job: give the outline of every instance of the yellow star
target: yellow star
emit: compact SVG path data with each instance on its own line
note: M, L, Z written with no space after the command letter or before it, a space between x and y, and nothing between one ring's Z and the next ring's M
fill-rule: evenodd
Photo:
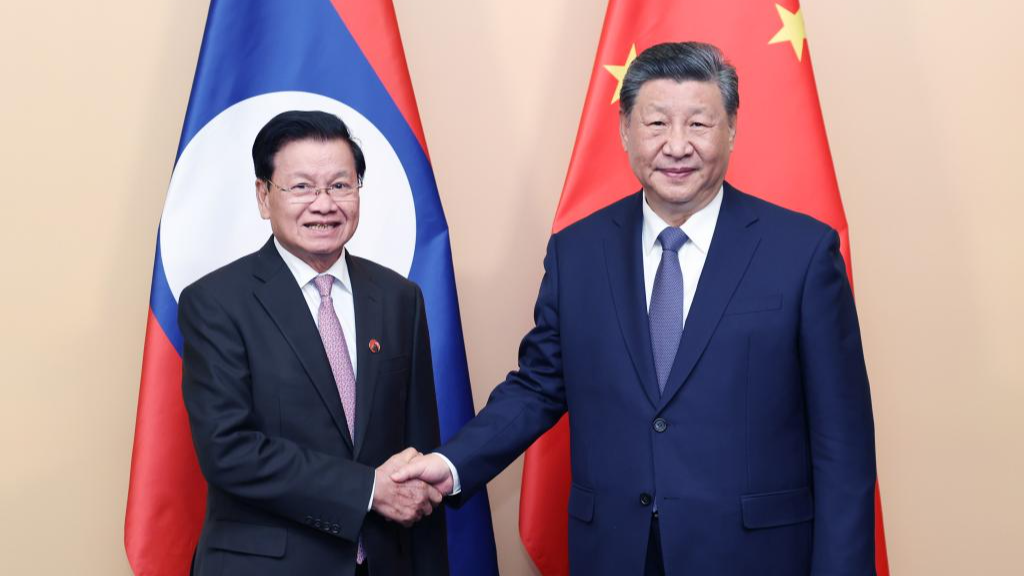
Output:
M620 93L622 86L624 77L629 66L637 56L635 43L631 47L628 55L625 64L620 66L614 65L605 65L604 68L617 79L618 82L611 101L613 104L619 100Z
M802 60L802 54L806 37L805 32L804 21L802 15L802 8L798 9L796 13L792 13L780 5L776 4L777 11L782 22L783 26L769 42L769 44L773 44L787 41L790 42L797 56L798 60Z

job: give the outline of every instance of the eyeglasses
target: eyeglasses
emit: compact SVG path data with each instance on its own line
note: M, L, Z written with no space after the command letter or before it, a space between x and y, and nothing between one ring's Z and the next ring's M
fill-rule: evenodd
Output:
M267 183L285 193L290 203L297 204L308 204L313 203L320 193L327 193L334 202L342 202L352 200L358 197L358 192L361 187L361 181L354 184L347 182L336 182L324 188L318 188L308 183L299 183L287 188L281 186L268 179Z

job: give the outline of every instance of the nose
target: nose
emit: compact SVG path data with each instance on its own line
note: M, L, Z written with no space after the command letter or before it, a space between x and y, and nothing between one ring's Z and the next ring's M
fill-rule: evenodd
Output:
M694 149L690 136L684 125L676 124L671 127L663 147L663 153L671 157L678 158L685 157L693 153Z
M309 206L309 210L316 213L331 213L339 209L334 200L329 195L326 190L320 190L312 202Z

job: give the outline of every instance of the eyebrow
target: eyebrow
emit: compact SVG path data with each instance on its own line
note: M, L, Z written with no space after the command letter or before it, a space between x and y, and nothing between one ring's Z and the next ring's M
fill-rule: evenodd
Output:
M709 113L713 111L712 107L704 105L693 105L686 108L685 111L690 114L699 113ZM648 111L651 111L663 113L667 113L670 107L671 106L662 106L652 102Z
M328 179L331 180L335 180L342 177L348 177L350 174L346 168L337 172ZM293 177L305 179L310 180L315 180L312 176L307 173L303 172L296 172L292 174Z

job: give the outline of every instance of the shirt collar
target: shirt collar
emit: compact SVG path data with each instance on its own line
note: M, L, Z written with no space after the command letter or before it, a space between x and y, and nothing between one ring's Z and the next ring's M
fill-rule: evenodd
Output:
M680 228L694 245L704 254L708 253L720 210L723 196L723 186L707 205L689 217ZM657 242L658 235L669 226L663 219L656 214L647 202L646 190L644 191L642 204L643 216L642 239L644 252L648 254L653 250Z
M275 236L274 244L286 265L294 277L300 288L304 287L315 279L320 274L305 262L287 250ZM346 259L346 252L343 247L341 257L323 274L330 274L338 281L343 289L352 293L349 271Z

